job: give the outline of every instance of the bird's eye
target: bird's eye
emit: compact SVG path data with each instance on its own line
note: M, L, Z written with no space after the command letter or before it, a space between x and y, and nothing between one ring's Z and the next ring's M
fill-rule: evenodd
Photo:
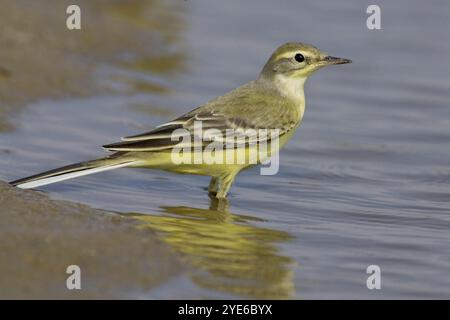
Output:
M305 59L305 58L301 53L297 53L294 58L295 58L296 61L300 63L304 61Z

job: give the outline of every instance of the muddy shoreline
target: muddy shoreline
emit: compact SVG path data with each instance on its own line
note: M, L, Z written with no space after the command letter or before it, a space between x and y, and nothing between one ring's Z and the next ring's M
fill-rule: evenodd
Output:
M138 230L136 220L94 209L87 206L68 202L51 200L42 193L14 188L4 183L0 183L0 197L2 222L0 236L0 295L1 299L30 298L55 298L59 299L74 298L133 298L142 297L154 287L182 272L178 258L167 245L162 244L151 230ZM76 264L81 268L81 290L66 290L66 267Z

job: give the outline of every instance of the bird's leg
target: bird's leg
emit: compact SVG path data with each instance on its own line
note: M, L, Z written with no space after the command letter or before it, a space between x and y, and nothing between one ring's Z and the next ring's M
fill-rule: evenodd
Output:
M226 198L229 190L232 184L237 173L232 173L234 174L230 174L223 177L222 178L221 176L220 187L216 195L216 198L221 199Z
M230 215L228 211L229 207L229 203L227 199L228 198L220 198L220 199L210 195L210 205L209 209L213 211L216 211L222 213L226 213L227 215L222 217L227 217ZM221 219L222 222L222 220L224 221L229 219Z
M212 177L208 188L208 193L211 195L216 196L217 192L218 192L219 184L219 178L216 177Z

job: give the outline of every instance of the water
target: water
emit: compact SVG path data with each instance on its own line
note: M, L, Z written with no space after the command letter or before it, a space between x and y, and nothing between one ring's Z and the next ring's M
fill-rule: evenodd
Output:
M107 172L41 188L54 198L79 202L139 219L142 227L155 230L161 239L181 255L191 271L145 294L145 298L450 298L449 210L450 202L450 79L450 41L449 24L450 2L379 1L382 11L382 31L368 31L365 25L367 3L359 1L336 2L264 1L188 1L183 4L187 27L183 35L186 48L175 63L184 67L169 74L158 74L142 66L132 71L106 65L98 72L101 80L110 79L110 74L132 76L165 86L171 90L147 90L131 95L124 93L58 101L40 101L14 119L18 130L1 135L3 155L0 160L2 179L13 179L62 165L103 155L97 146L116 141L120 137L144 131L256 77L265 61L278 44L288 41L301 41L313 44L333 55L353 59L353 64L324 69L311 77L306 86L307 110L302 126L280 155L281 168L277 176L260 176L257 168L241 173L231 191L228 206L220 207L208 198L205 189L209 181L206 177L184 176L149 170L129 169ZM368 290L366 268L373 264L380 266L382 274L382 290Z

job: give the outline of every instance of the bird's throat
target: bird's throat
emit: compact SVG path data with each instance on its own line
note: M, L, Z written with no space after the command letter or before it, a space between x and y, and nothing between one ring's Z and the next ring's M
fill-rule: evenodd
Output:
M275 85L280 93L284 96L289 99L293 102L299 107L300 111L300 118L302 118L304 113L305 108L305 104L304 85L307 77L289 77L282 75L277 75L274 80Z
M303 77L289 77L282 75L277 75L275 78L275 84L280 93L289 98L297 100L297 99L304 100L304 84L307 78Z

